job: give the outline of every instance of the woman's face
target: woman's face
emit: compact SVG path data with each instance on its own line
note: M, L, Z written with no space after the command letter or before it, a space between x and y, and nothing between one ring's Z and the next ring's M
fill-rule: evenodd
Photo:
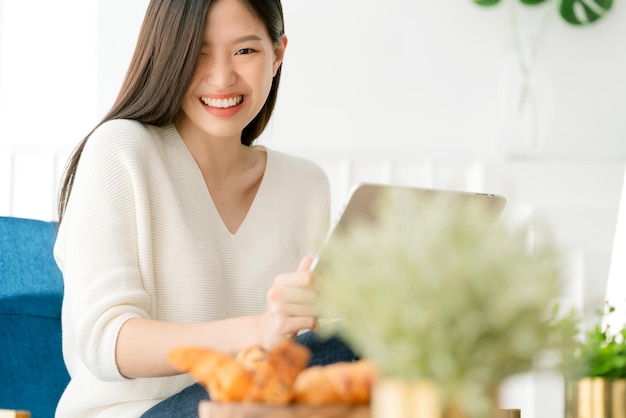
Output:
M234 138L240 141L242 129L250 123L259 112L268 97L273 78L282 60L287 41L285 36L279 46L273 44L262 21L253 16L239 0L218 0L212 2L208 12L201 55L192 83L185 95L182 105L183 115L177 127L182 136L189 139L193 137Z

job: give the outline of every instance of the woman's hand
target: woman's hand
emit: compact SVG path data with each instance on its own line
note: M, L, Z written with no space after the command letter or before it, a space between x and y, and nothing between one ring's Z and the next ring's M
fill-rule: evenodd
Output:
M268 309L262 318L263 333L262 338L262 344L264 348L270 350L280 341L285 338L295 338L299 331L305 329L315 329L317 321L316 312L314 305L317 297L317 293L313 281L313 274L309 271L313 260L309 257L303 257L296 272L280 274L275 279L267 294Z

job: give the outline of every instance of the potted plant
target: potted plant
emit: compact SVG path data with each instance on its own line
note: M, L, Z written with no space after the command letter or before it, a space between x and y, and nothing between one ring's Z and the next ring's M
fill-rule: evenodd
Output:
M626 418L626 329L612 330L606 325L597 324L584 334L584 338L576 346L571 359L565 363L566 367L564 374L566 378L566 418L581 418L585 417L604 418ZM605 314L610 315L614 313L613 307L608 306Z
M319 287L319 309L322 318L338 318L333 328L325 332L337 332L362 356L373 360L383 376L374 388L372 404L374 418L380 402L387 403L382 410L393 409L398 417L492 417L497 411L498 384L508 376L533 369L541 353L573 345L577 325L570 315L561 315L555 301L561 296L561 258L549 235L527 225L513 225L495 217L481 203L434 197L425 202L388 195L380 204L380 220L375 224L363 222L344 232L325 252L325 268L315 274ZM398 222L398 210L413 213L415 222L404 224ZM417 415L404 412L418 408L431 408Z

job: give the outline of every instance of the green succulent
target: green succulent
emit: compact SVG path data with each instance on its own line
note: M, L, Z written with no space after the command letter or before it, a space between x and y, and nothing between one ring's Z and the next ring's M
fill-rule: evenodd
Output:
M518 0L523 4L532 6L552 1L559 1L559 12L563 19L569 23L575 25L583 25L595 22L603 17L611 8L613 4L613 0ZM481 6L494 6L501 2L501 0L472 0L477 4Z

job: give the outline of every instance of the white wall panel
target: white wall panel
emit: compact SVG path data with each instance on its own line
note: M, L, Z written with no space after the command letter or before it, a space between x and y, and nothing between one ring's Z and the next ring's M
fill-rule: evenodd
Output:
M0 214L8 215L12 213L11 207L13 199L12 196L12 186L16 181L13 174L13 164L12 157L13 153L11 149L0 149Z

